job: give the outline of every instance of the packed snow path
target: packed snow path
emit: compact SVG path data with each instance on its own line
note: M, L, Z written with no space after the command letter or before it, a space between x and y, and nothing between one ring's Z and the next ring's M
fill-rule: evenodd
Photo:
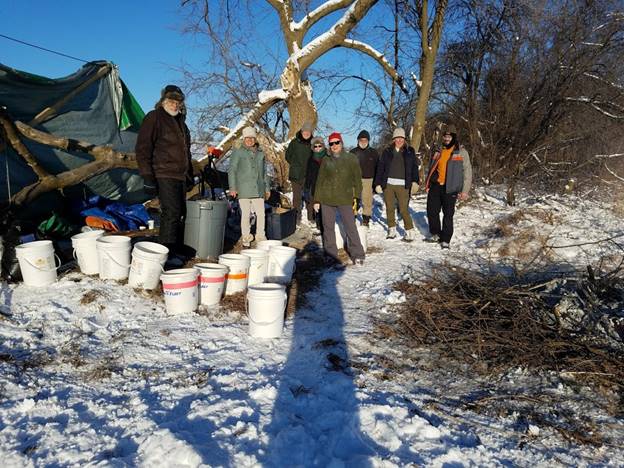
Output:
M425 272L446 258L471 260L484 237L481 230L507 211L497 200L469 205L458 212L456 233L450 253L441 251L437 245L385 240L384 217L378 198L368 244L384 251L369 255L365 265L324 273L320 283L287 323L282 337L271 341L249 338L246 321L220 311L210 311L205 315L167 316L162 302L136 294L131 288L72 272L50 287L36 289L2 283L0 326L0 457L3 467L12 466L405 466L409 464L439 466L569 464L596 462L618 465L623 458L622 448L560 446L557 440L524 445L509 435L511 422L467 413L445 418L430 409L426 402L443 399L472 385L450 376L444 381L417 366L403 367L403 374L387 381L378 358L409 362L405 350L392 348L372 336L373 319L392 312L391 305L403 299L390 287L409 268ZM555 241L569 245L570 239L595 240L618 232L622 225L605 214L602 207L580 203L573 212L558 211L568 220L557 225ZM583 262L603 254L598 243L589 250L559 250L559 256ZM424 200L420 198L411 206L418 230L425 235Z

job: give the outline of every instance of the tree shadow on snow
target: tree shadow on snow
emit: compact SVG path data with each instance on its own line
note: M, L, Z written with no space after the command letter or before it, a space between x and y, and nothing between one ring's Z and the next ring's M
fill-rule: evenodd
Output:
M325 466L334 463L365 467L370 465L369 458L377 454L385 454L386 450L367 437L360 428L359 403L344 332L346 310L344 305L349 299L343 297L337 288L337 282L345 271L333 270L324 270L318 289L298 295L292 325L292 341L287 360L276 376L277 384L277 394L272 412L272 420L265 428L269 440L266 451L259 460L264 466Z

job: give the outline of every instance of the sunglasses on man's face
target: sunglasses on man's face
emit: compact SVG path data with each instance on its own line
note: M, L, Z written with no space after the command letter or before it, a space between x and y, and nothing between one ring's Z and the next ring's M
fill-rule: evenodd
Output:
M316 144L312 147L317 148L321 148L324 146L320 144Z
M329 147L330 146L340 145L341 143L341 141L330 141L329 143Z

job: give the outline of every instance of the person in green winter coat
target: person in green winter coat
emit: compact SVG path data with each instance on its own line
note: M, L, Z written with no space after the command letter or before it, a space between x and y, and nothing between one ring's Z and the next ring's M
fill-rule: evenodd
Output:
M265 157L256 140L256 130L252 127L245 127L242 132L243 140L243 145L232 152L228 172L229 192L230 196L238 198L241 212L241 239L243 247L250 247L251 242L254 238L251 234L251 225L250 220L252 211L256 216L256 242L266 240L265 231L265 219L264 200L268 198L270 191L270 184L265 165Z
M328 138L330 152L324 159L320 167L314 194L314 207L315 211L321 210L323 225L323 246L330 264L341 265L338 255L335 232L336 213L339 213L346 233L349 254L354 264L364 264L365 253L358 234L353 211L354 201L358 202L362 190L361 171L357 156L344 150L342 137L340 133L334 132Z
M306 122L302 127L293 140L289 144L286 151L285 158L289 165L289 173L288 177L292 187L293 195L293 206L297 211L297 225L301 223L303 192L308 162L312 155L311 140L313 135L314 127L311 123ZM311 205L306 203L308 221L313 222L314 218Z

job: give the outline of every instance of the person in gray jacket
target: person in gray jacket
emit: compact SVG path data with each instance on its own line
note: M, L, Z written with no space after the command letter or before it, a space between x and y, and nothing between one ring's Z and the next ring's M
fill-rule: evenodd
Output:
M228 171L229 191L230 196L238 198L241 211L241 239L243 247L250 247L251 242L254 238L251 234L251 225L250 220L252 211L256 216L256 242L266 239L265 232L265 218L264 201L270 195L270 183L265 166L265 157L256 140L256 130L252 127L245 127L242 132L243 145L232 152Z
M453 235L453 219L456 201L468 199L472 181L472 169L468 152L460 144L457 137L457 131L452 124L443 129L442 139L443 147L435 150L430 162L425 187L428 194L427 201L427 213L430 235L425 241L430 242L439 242L442 249L448 249ZM440 224L440 210L443 214L442 226Z

